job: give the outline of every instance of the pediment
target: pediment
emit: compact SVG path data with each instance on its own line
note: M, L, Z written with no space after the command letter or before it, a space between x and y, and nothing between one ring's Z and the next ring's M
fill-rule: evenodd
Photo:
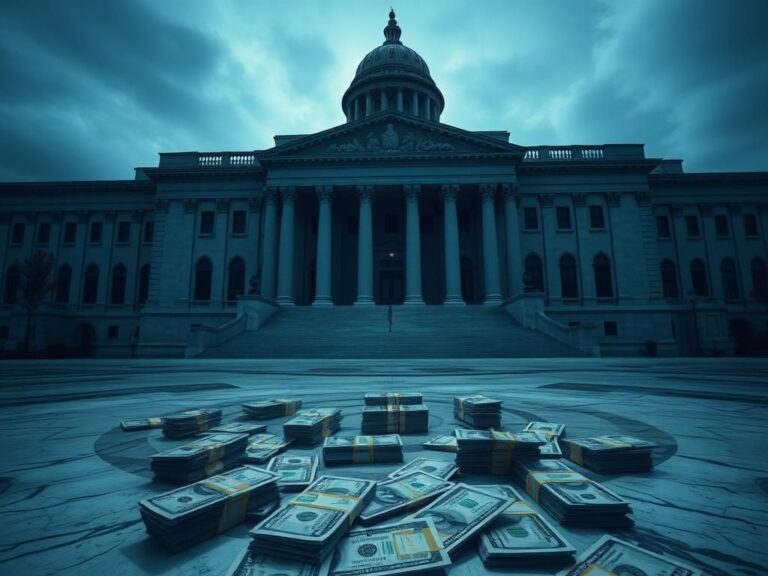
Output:
M315 134L301 137L267 151L263 157L270 159L301 159L312 160L387 158L407 156L412 157L499 155L523 156L526 149L487 136L467 131L444 124L423 121L404 114L389 113L346 124Z

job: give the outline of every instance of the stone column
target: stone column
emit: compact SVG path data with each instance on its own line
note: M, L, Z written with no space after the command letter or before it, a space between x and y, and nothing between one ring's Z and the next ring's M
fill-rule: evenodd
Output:
M405 304L424 304L422 295L421 276L420 224L419 215L419 205L420 185L406 185L404 188L406 201L406 291Z
M273 187L268 187L265 192L265 199L266 203L265 210L263 254L261 276L261 295L265 298L271 300L275 299L275 292L276 236L277 231L276 210L277 190Z
M446 293L444 305L464 305L461 292L460 265L460 250L456 202L459 189L459 185L443 185L442 190L444 201L445 282Z
M382 89L380 95L381 111L383 112L387 110L388 106L388 101L387 94L385 89Z
M419 116L419 96L418 92L414 90L412 94L412 114L417 117Z
M360 108L359 104L360 102L359 97L355 97L354 100L354 107L353 120L357 120L360 119Z
M295 187L281 187L280 192L283 203L280 230L279 263L277 298L278 304L290 306L294 305L293 286L294 231L294 209Z
M313 305L329 306L333 304L331 292L332 230L332 202L333 186L317 186L316 191L319 201L318 231L316 257L316 279L315 298Z
M520 234L518 209L519 197L517 187L509 184L502 184L501 187L505 202L506 248L507 258L508 297L514 296L523 292L521 257Z
M500 304L502 300L500 292L498 253L494 205L496 185L481 184L480 190L482 205L483 251L485 295L484 304L489 305Z
M373 186L358 186L357 191L360 202L358 232L359 236L358 247L358 271L357 294L355 305L373 305L373 246L372 213Z
M398 89L397 94L397 111L399 112L403 112L404 110L403 90L402 89Z
M365 100L366 106L365 115L366 117L371 115L372 111L372 96L370 92L366 92L365 96Z

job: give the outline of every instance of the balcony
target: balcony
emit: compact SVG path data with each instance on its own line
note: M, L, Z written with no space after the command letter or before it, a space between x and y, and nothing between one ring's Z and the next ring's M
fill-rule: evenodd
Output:
M645 160L644 146L635 144L620 144L618 145L610 145L588 146L582 145L560 146L544 146L528 147L524 157L524 162L547 161L580 161L603 160Z
M258 167L259 165L255 152L212 152L208 153L190 152L182 152L178 153L161 153L159 168L229 168Z

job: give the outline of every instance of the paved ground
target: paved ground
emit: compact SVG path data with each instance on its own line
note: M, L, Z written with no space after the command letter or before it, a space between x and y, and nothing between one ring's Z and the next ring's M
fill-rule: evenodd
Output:
M594 477L632 502L636 527L618 534L651 549L674 554L714 575L768 574L768 461L764 455L768 424L768 362L722 359L640 360L610 359L491 360L429 361L85 361L7 362L0 364L0 574L56 575L223 574L234 556L248 544L248 526L243 525L178 555L167 554L149 539L140 520L137 501L169 488L151 483L148 455L176 444L163 439L159 431L125 433L118 428L120 419L159 415L197 407L222 407L226 422L241 418L240 402L279 395L303 398L305 406L338 406L344 408L343 434L358 432L364 391L421 391L430 409L430 434L404 436L406 461L422 454L421 441L454 428L450 402L453 395L476 392L504 398L504 428L515 431L532 419L566 423L568 436L625 432L659 442L655 471L647 474ZM481 562L470 552L461 557L450 571L451 576L486 574ZM593 529L562 529L578 549L584 549L603 532ZM359 466L332 470L372 478L380 478L396 466ZM268 431L279 432L282 420L269 421ZM488 483L488 477L467 477L468 483ZM451 459L451 454L428 451L429 456Z

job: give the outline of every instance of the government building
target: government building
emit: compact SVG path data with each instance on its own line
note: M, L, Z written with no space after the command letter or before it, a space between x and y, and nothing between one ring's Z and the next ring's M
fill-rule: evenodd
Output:
M509 131L469 131L440 122L446 102L425 61L404 43L394 13L390 13L383 43L364 56L340 103L347 122L314 134L274 136L274 147L254 151L161 153L158 166L136 168L134 180L15 183L0 184L0 287L0 349L7 354L25 345L28 323L23 288L28 274L25 262L38 250L53 255L52 288L31 318L29 341L34 350L111 357L190 357L248 336L267 341L285 318L305 318L314 333L334 328L333 318L369 318L372 309L439 319L449 333L453 311L463 317L501 315L510 329L547 339L583 355L643 355L732 354L766 329L768 321L768 173L684 173L681 159L646 158L642 144L523 146L511 143ZM325 308L322 326L300 311Z

